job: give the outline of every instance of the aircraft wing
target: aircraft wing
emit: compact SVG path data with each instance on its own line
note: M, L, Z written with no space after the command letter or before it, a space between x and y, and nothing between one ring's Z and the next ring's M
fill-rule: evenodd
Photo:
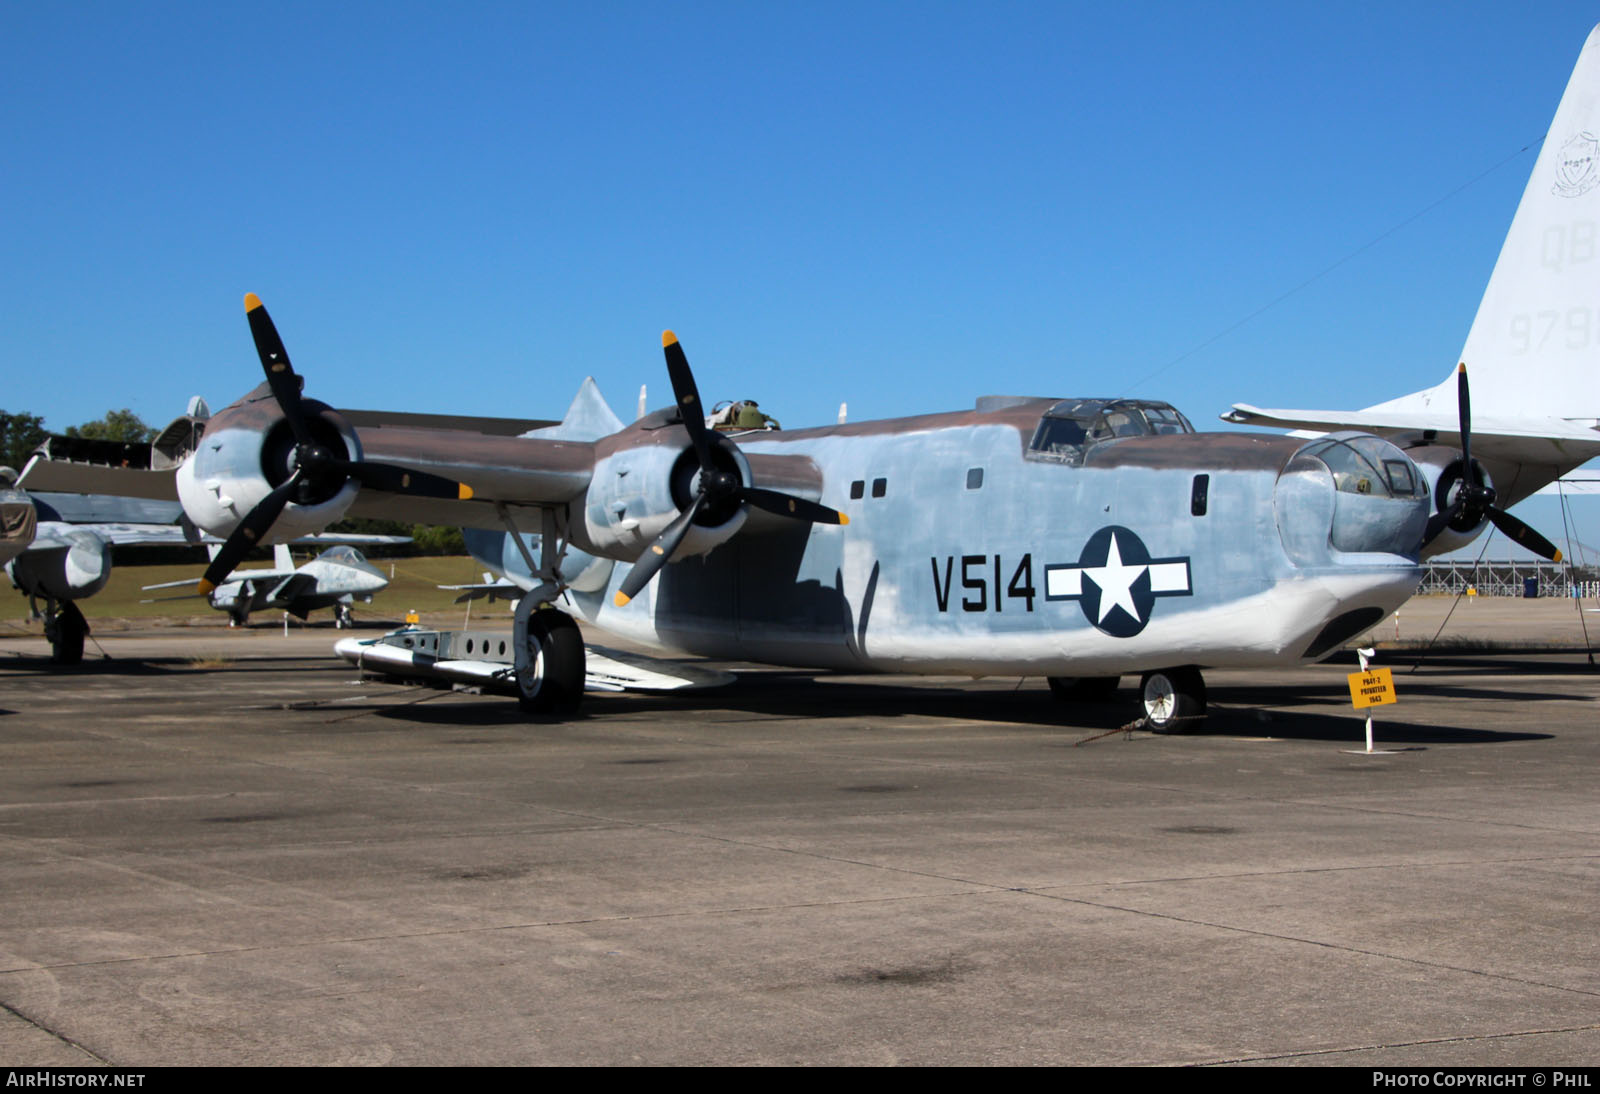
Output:
M588 484L594 463L593 444L587 440L513 435L509 430L542 422L530 419L489 419L367 411L354 413L361 422L360 438L366 459L466 483L472 488L473 500L442 500L365 488L348 512L352 516L420 523L503 529L495 504L534 505L563 503L581 494ZM150 445L88 446L52 436L24 468L17 485L29 490L177 502L176 464ZM212 444L209 436L197 442L202 451ZM237 405L248 407L257 391Z
M316 592L317 578L312 574L299 571L285 576L264 595L264 602L288 604L302 596ZM250 579L255 581L257 589L264 588L261 576L250 575Z
M433 524L503 529L494 503L530 505L564 503L581 494L589 484L594 462L592 442L487 435L450 430L383 428L363 431L361 437L366 459L422 471L471 485L472 500L447 500L363 489L347 513L351 516Z
M374 410L358 410L343 408L339 412L365 436L367 430L396 427L417 429L450 430L500 436L522 436L532 431L557 425L556 420L488 417Z
M251 569L247 570L236 570L229 574L224 583L228 583L248 580L254 582L258 588L265 587L267 582L280 581L295 576L298 571L269 569ZM143 586L142 591L149 591L193 585L197 585L201 580L198 576L174 581Z
M1574 496L1587 496L1600 495L1600 478L1585 477L1563 478L1542 488L1536 492L1541 495Z
M518 600L528 591L523 587L503 578L491 581L492 575L486 573L484 582L480 583L437 586L442 590L459 592L453 603L459 604L486 597L492 602L502 599L513 601Z
M64 494L104 495L169 502L178 502L173 469L157 470L127 462L109 463L86 462L54 455L47 447L30 459L18 479L18 485L30 491L57 492Z
M42 522L33 542L27 549L31 551L69 548L73 541L68 538L71 532L89 532L110 544L119 546L154 545L188 546L182 527L175 525L147 525L124 523L95 523L67 524L55 522Z
M1264 409L1237 403L1221 420L1233 423L1311 431L1319 433L1352 430L1373 434L1401 442L1418 441L1450 447L1461 446L1460 423L1454 407L1442 412L1427 410L1388 411L1375 408L1358 411L1332 411L1289 409ZM1475 415L1471 427L1473 453L1492 461L1510 464L1543 465L1572 465L1600 455L1600 430L1559 418L1528 418L1504 419Z

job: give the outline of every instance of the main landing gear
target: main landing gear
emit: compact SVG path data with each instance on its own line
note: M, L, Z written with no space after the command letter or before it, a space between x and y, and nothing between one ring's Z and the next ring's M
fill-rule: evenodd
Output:
M1146 725L1153 733L1164 734L1183 733L1197 726L1204 717L1206 708L1206 688L1198 668L1184 667L1148 672L1142 678L1141 695Z
M526 596L519 604L515 619L514 634L515 672L521 708L528 713L544 715L570 715L576 711L583 696L586 678L584 645L577 624L568 614L552 608L541 610L532 604L533 596Z
M45 638L51 643L53 664L72 665L82 663L85 639L89 633L89 625L73 600L58 601L48 600L43 614Z
M1206 712L1206 691L1204 681L1198 668L1188 666L1147 672L1141 677L1140 692L1145 727L1156 734L1173 734L1186 732L1198 726ZM1104 703L1113 701L1121 677L1116 676L1048 677L1047 681L1054 697L1061 701L1075 703Z

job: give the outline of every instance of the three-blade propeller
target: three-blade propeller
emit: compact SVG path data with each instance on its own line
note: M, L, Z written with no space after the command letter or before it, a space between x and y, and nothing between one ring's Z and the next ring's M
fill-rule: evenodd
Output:
M281 339L264 305L252 292L244 300L251 332L270 388L295 440L290 474L241 520L208 566L198 588L205 595L222 583L251 549L266 535L298 489L313 483L331 495L349 478L375 490L432 498L465 499L472 497L471 488L452 479L378 462L347 460L316 439L306 418L301 398L301 378L295 373Z
M1485 517L1514 542L1547 559L1559 562L1562 556L1560 551L1544 537L1525 523L1497 506L1495 490L1484 482L1480 467L1472 460L1470 450L1471 427L1470 394L1465 362L1458 366L1458 402L1462 448L1461 479L1454 499L1448 507L1431 517L1426 528L1423 541L1424 548L1452 525L1463 531L1476 527Z
M811 523L843 525L850 523L847 515L807 499L744 484L739 474L719 467L714 460L714 440L705 422L698 391L684 352L673 331L665 331L662 340L667 368L682 422L689 435L699 466L696 496L636 561L613 599L616 606L624 606L643 589L672 556L703 509L744 503L777 515Z

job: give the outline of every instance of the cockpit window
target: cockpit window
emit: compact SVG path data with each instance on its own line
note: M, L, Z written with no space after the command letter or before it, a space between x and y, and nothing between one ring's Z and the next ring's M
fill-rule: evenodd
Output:
M1163 406L1151 406L1144 409L1144 415L1152 433L1160 435L1194 432L1193 428L1184 416L1174 408Z
M1031 445L1031 450L1039 455L1063 458L1081 454L1087 438L1087 433L1083 423L1073 419L1054 419L1046 417L1041 420Z
M1195 432L1184 416L1169 404L1143 400L1084 399L1059 401L1042 416L1029 447L1029 458L1074 464L1080 463L1086 450L1095 444L1120 438Z
M1306 446L1296 457L1296 463L1305 457L1313 457L1323 463L1332 474L1336 491L1383 497L1408 498L1426 496L1427 486L1415 472L1414 465L1389 443L1370 435L1339 434Z
M360 552L348 545L337 545L326 550L319 556L324 559L349 564L365 564L366 560Z

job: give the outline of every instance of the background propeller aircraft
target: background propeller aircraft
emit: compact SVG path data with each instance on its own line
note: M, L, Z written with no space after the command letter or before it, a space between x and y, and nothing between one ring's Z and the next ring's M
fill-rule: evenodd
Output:
M51 645L53 663L79 664L90 628L76 602L93 596L106 586L113 568L112 547L120 545L185 545L185 530L173 522L182 513L177 503L118 497L45 493L34 495L16 489L1 496L13 535L11 556L4 565L13 586L27 596L32 617L44 619L45 636Z
M1600 31L1590 36L1553 123L1462 354L1489 414L1472 422L1466 369L1434 388L1359 412L1262 411L1239 405L1231 418L1318 431L1318 436L1198 432L1169 404L1133 399L983 397L972 410L731 437L708 430L696 384L676 336L662 336L675 404L624 426L587 382L560 423L515 436L417 428L361 429L330 407L305 398L266 308L248 295L246 311L268 382L214 417L175 482L189 518L227 541L205 580L217 585L253 542L301 535L349 514L465 526L477 557L526 585L512 639L520 701L531 711L569 711L581 697L585 663L573 614L635 641L715 657L857 671L1045 676L1066 697L1105 693L1125 674L1139 675L1148 725L1162 731L1185 727L1204 711L1203 669L1316 662L1383 618L1416 590L1422 557L1462 545L1491 522L1548 557L1555 548L1503 509L1600 452L1595 366L1600 323L1596 230L1600 217Z

